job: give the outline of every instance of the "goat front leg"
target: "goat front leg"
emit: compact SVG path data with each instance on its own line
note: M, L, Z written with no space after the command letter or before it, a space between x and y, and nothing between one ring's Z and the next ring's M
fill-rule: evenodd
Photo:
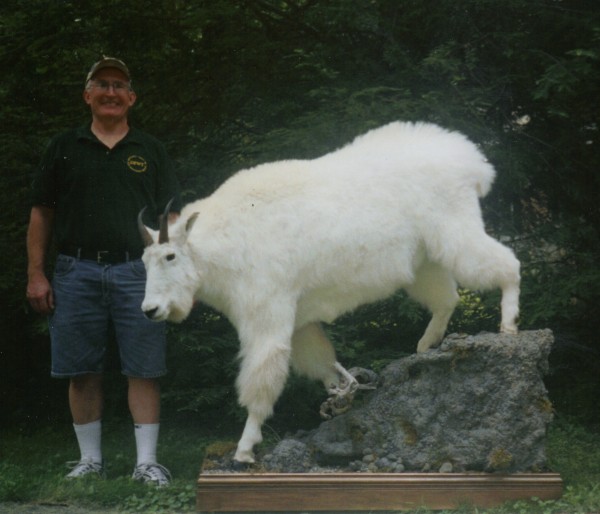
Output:
M291 348L290 339L272 338L263 339L262 344L256 344L243 348L241 353L242 361L237 383L239 403L247 409L248 415L244 430L238 444L234 460L241 463L251 463L255 462L253 450L254 446L262 441L261 427L264 421L272 414L274 404L281 393L288 375Z
M311 323L297 330L292 336L292 365L295 370L311 378L322 381L330 397L321 406L320 412L322 417L328 419L349 409L356 390L362 387L353 374L353 370L347 371L336 359L334 348L319 323Z
M355 394L359 387L359 384L355 377L343 367L340 363L336 361L333 366L336 372L336 380L330 382L325 384L330 397L321 405L320 414L324 419L329 419L346 411L351 407Z
M355 377L344 368L340 363L336 361L334 367L340 379L330 384L329 383L327 390L330 395L341 397L350 395L353 396L359 385Z
M234 456L234 460L240 463L255 463L253 448L258 443L262 442L262 436L261 427L264 420L259 417L249 414L246 421L243 433L238 443L236 451Z

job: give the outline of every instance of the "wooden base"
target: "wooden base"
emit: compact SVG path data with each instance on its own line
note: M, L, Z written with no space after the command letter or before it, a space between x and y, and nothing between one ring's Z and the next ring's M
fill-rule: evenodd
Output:
M410 510L424 506L430 509L450 509L466 504L479 507L492 507L509 500L527 499L534 497L545 500L561 498L562 492L562 482L560 475L552 473L500 475L467 473L455 474L423 473L308 473L299 474L272 473L225 473L221 474L201 474L198 481L196 510L203 512L334 511Z

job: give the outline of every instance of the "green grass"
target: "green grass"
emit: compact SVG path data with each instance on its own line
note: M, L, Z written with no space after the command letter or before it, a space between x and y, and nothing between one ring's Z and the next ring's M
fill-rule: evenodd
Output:
M195 499L195 484L201 464L205 447L217 438L236 436L189 424L162 422L159 446L159 461L170 469L174 477L171 488L155 489L130 480L135 457L135 445L131 423L116 422L105 424L103 435L103 445L107 466L108 480L88 479L65 482L66 461L75 460L79 454L70 425L54 426L28 433L18 428L5 430L0 441L0 502L42 503L80 506L97 509L112 509L116 512L173 513L193 512ZM600 435L574 421L559 418L552 424L548 438L547 451L551 469L560 473L565 484L564 496L558 501L543 501L539 500L512 502L497 508L484 510L466 506L451 512L508 514L559 513L585 513L600 512ZM418 510L419 514L424 514L428 510Z
M167 489L156 489L134 481L130 478L135 464L135 444L132 425L126 421L103 426L103 451L106 463L107 480L99 480L92 477L80 480L67 481L63 479L68 470L66 462L78 459L79 453L71 426L55 426L29 433L16 429L4 432L0 444L0 502L27 502L76 505L99 508L112 508L120 512L180 512L193 511L195 495L195 482L198 476L205 446L211 441L210 437L202 434L202 430L188 426L181 428L162 423L157 459L170 470L173 476L172 486Z

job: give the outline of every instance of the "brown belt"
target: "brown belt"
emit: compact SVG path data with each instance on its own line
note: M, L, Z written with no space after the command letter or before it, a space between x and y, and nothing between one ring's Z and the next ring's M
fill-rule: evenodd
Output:
M141 258L142 252L141 250L135 251L124 250L120 251L112 250L92 250L81 248L62 248L59 253L84 260L91 260L99 264L117 264L127 262Z

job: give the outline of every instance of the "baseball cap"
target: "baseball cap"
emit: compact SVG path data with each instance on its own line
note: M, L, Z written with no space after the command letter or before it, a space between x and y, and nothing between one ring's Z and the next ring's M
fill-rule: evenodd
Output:
M110 57L104 57L99 61L93 64L88 73L86 79L86 83L93 78L96 73L102 69L107 68L115 68L119 70L126 75L127 79L131 80L130 72L129 72L128 68L124 62L116 58Z

